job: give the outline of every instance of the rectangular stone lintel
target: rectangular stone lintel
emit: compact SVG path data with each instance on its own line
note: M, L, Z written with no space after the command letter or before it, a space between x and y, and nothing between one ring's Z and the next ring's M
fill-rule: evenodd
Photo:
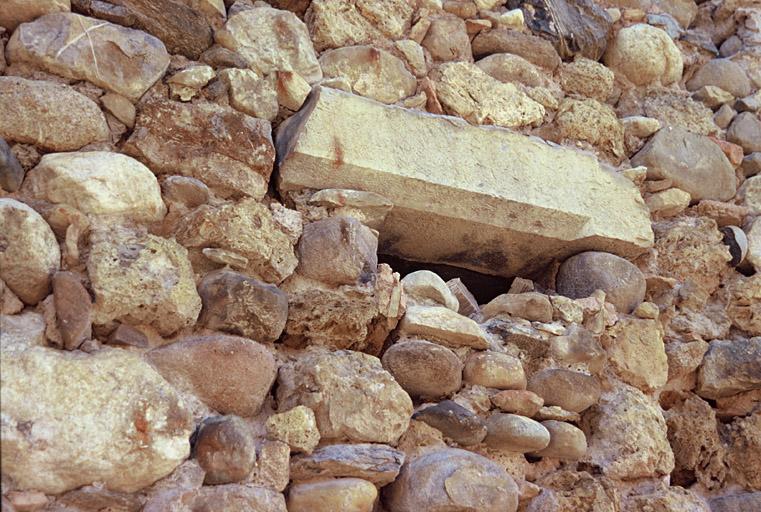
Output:
M502 276L528 275L555 260L586 250L600 250L634 258L653 244L649 213L636 187L624 177L602 168L594 155L550 144L503 128L473 126L460 119L389 106L365 98L329 88L316 87L302 109L279 127L276 139L279 166L278 187L283 195L304 189L346 188L375 192L388 198L395 204L381 228L380 251L416 261L447 264Z

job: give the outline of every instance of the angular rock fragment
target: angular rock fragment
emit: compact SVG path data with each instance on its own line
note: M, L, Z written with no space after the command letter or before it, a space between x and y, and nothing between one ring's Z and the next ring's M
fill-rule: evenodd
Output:
M331 512L339 510L347 512L372 512L379 492L372 483L358 478L341 478L331 480L297 483L291 486L288 493L287 506L289 512Z
M388 509L398 512L417 512L421 510L437 511L456 510L477 510L481 512L516 512L518 505L518 489L516 484L503 468L485 457L461 449L445 448L429 452L415 458L405 464L398 478L387 490L384 501Z
M22 190L34 198L45 200L54 204L66 204L84 213L104 218L125 217L137 221L149 222L160 221L166 213L166 208L162 200L160 187L154 174L140 162L122 154L102 151L91 152L57 153L45 155L37 166L28 173Z
M290 473L292 480L299 481L330 477L338 478L345 477L355 477L367 480L379 486L385 486L395 480L405 460L404 453L385 445L379 444L330 444L316 450L310 455L297 455L291 458Z
M278 338L285 327L288 311L288 299L286 294L273 285L270 285L236 272L225 269L208 273L198 285L198 290L203 302L203 307L198 321L209 328L243 336L262 342L272 342Z
M59 269L61 256L59 246L54 234L47 222L31 207L14 199L0 197L0 277L12 292L27 304L34 305L49 294L51 276Z
M399 332L404 335L429 339L451 347L470 347L478 349L484 349L489 347L489 342L484 332L476 322L445 307L431 306L410 306L399 324Z
M303 189L339 188L362 189L384 195L395 204L381 228L380 251L420 261L448 263L488 273L508 276L540 269L552 258L559 258L584 250L599 248L627 256L637 255L652 243L649 215L638 192L627 179L606 173L592 157L565 149L553 148L532 139L503 130L472 127L453 119L391 107L335 90L318 87L300 112L281 125L278 134L280 172L279 189L284 195ZM480 213L485 201L491 205L487 222ZM473 173L447 173L450 168L473 169ZM560 181L566 179L574 194L569 193ZM426 243L420 243L420 230L426 231ZM557 185L546 188L543 176ZM608 205L618 205L614 213Z
M119 226L98 228L91 236L91 247L87 267L95 299L93 324L104 325L114 321L138 324L150 324L165 336L195 323L202 304L197 292L190 263L187 258L187 251L174 241Z
M256 458L256 447L254 438L249 426L241 419L234 416L208 418L202 422L194 436L192 456L197 460L205 472L205 484L214 485L239 482L245 479L253 469Z
M585 414L581 426L587 436L588 450L584 460L597 467L608 477L618 479L634 479L668 474L674 469L674 456L668 443L666 423L658 403L635 388L621 384L616 388L603 394L600 403Z
M648 169L647 173L649 179L670 179L675 186L689 193L693 200L712 199L725 201L734 196L736 187L733 167L718 145L713 142L707 137L692 133L677 127L660 129L650 140L632 159L632 165L645 165Z
M606 348L609 360L615 372L623 381L647 392L652 391L665 385L668 377L668 364L663 341L663 334L659 323L655 320L627 318L621 318L618 323L606 331L602 338L602 344Z
M310 83L318 82L323 76L306 27L293 13L272 8L268 6L258 6L252 9L242 10L230 16L223 29L216 31L215 40L224 47L235 52L245 60L250 68L263 76L278 71L292 71L297 73Z
M0 110L4 113L0 118L0 136L7 140L39 146L44 149L54 151L72 151L94 142L106 141L109 137L109 129L105 117L95 102L68 86L41 81L12 77L0 77Z
M383 353L382 362L384 367L410 396L434 399L449 395L458 391L462 384L462 372L463 366L456 354L449 349L440 345L426 341L412 340L396 342Z
M310 454L318 444L320 440L320 433L317 427L316 420L313 411L307 407L299 405L288 411L270 416L267 420L266 424L267 432L270 437L288 444L294 453L302 452Z
M412 402L407 394L382 367L379 359L363 353L343 350L327 353L307 353L298 360L282 367L278 379L277 397L279 410L287 410L298 405L305 405L314 411L322 438L326 440L349 440L357 442L395 443L407 428L412 411Z
M99 481L112 491L135 492L172 472L190 454L189 438L193 428L190 412L172 387L139 356L117 349L102 350L92 355L65 352L39 347L11 352L4 348L1 360L3 397L2 454L3 474L12 478L22 488L56 494Z
M136 128L123 146L124 152L144 162L155 174L179 174L199 179L224 197L236 197L247 196L261 198L266 191L274 160L274 150L269 122L248 116L233 109L210 103L188 104L160 99L142 103L136 122Z
M242 337L219 335L210 335L185 338L172 344L152 350L147 355L148 359L168 381L180 389L191 392L211 408L223 414L230 413L245 417L257 414L266 398L277 374L277 364L271 352L264 346L254 341Z
M698 382L697 393L703 397L713 399L726 397L754 389L761 389L761 336L748 339L735 341L727 340L712 340L698 373Z
M694 91L709 85L718 87L730 93L735 97L742 98L750 94L752 90L752 85L747 75L741 66L732 60L728 59L711 59L701 66L687 83L686 86L690 91Z
M513 84L501 82L487 74L473 64L465 62L443 64L437 69L434 76L438 98L447 111L462 117L473 124L484 124L508 127L518 127L540 123L545 113L544 107L530 98Z
M92 301L90 296L77 275L71 272L58 272L53 276L52 283L56 320L56 325L63 341L63 348L70 350L76 349L86 340L91 339Z
M467 33L465 21L459 17L451 14L446 14L434 17L431 21L429 29L420 44L429 51L434 60L443 62L456 61L473 61L473 57L471 52L470 39Z
M487 304L483 306L482 310L485 320L503 313L531 321L549 322L552 321L552 306L549 299L546 295L535 292L527 292L523 293L511 293L499 295Z
M274 217L270 209L253 199L245 199L236 203L222 203L216 206L202 205L186 215L177 227L175 234L176 240L185 247L190 248L195 255L207 248L221 249L234 254L244 262L238 269L244 271L248 275L269 283L280 283L294 271L298 262L294 252L293 241ZM202 268L200 261L194 261L194 265Z
M30 23L23 24L13 35L9 41L6 51L10 63L28 63L64 77L77 80L87 80L96 85L136 101L163 75L169 65L169 56L162 42L146 33L104 21L71 13L58 13L44 16Z
M761 151L761 120L759 120L758 115L750 112L743 112L734 118L727 131L727 140L741 146L746 154L749 153Z
M348 81L354 93L385 103L394 103L414 94L417 86L415 78L406 68L404 64L400 59L385 51L371 46L350 46L324 52L320 57L319 62L325 77L331 78L342 77Z
M274 120L278 113L278 100L274 80L267 77L262 77L255 71L247 69L226 68L220 71L219 75L222 81L227 85L230 104L234 109L250 116L270 121Z

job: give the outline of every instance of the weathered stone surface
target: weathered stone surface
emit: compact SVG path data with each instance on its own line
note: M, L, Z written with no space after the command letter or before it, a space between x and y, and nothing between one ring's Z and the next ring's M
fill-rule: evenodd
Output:
M510 355L498 352L485 351L471 354L466 360L463 372L463 378L468 384L498 389L526 389L526 377L520 359Z
M388 446L376 444L332 444L320 448L310 455L297 455L291 458L290 473L292 480L299 481L330 477L350 477L361 478L380 486L385 486L395 480L401 468L405 458L403 453Z
M437 344L422 340L410 340L396 343L387 349L382 358L382 362L384 367L410 396L415 397L434 399L450 395L459 390L462 384L462 372L463 366L456 354L449 349Z
M175 235L177 241L197 254L206 248L214 248L226 250L242 258L242 264L237 267L248 275L269 283L280 283L294 271L298 262L294 252L294 242L282 226L277 222L269 208L253 199L245 199L235 203L222 203L216 206L203 205L189 213L178 226Z
M561 66L559 74L560 83L564 91L569 94L575 94L582 95L603 102L612 95L614 83L614 73L609 69L595 60L591 60L583 57L578 57L572 62Z
M284 71L278 71L276 83L276 87L278 103L287 109L294 111L298 110L306 100L311 90L309 83L300 75L296 72Z
M453 119L390 107L338 91L318 88L300 113L280 125L278 139L280 168L279 187L282 194L306 188L348 188L379 192L395 204L381 229L380 250L420 261L443 262L489 273L509 276L542 268L549 259L597 248L633 257L652 243L649 218L639 194L629 180L604 173L592 157L564 149L554 148L505 130L472 127ZM474 169L471 180L465 172L453 176L441 170L451 168ZM568 194L559 179L566 177L575 194ZM425 245L418 242L421 229L427 233ZM489 204L488 222L482 214L485 202ZM545 187L544 174L557 185ZM614 213L608 205L618 205ZM500 154L498 166L495 151Z
M761 337L755 337L745 340L717 340L711 341L709 347L698 373L698 382L697 393L703 397L713 399L727 397L742 392L761 388Z
M291 486L288 494L287 505L289 512L331 512L339 510L349 512L372 512L379 492L371 482L357 478L341 478L339 479L297 483Z
M588 450L583 460L599 468L605 476L616 479L631 479L669 474L674 469L674 456L668 443L666 423L657 402L630 386L622 385L603 394L600 403L584 415L581 427L587 436Z
M320 433L317 427L315 415L312 410L307 407L299 405L288 411L270 416L267 420L266 424L267 432L270 437L288 444L294 453L302 452L310 454L318 444L320 440Z
M169 87L170 97L185 102L189 101L197 95L216 75L211 66L203 64L199 65L191 65L176 72L166 79L166 82Z
M561 139L569 139L588 142L608 155L612 155L617 161L624 156L624 130L613 109L608 105L593 99L583 99L565 98L559 105L554 122L557 127L558 135Z
M660 218L664 218L676 216L687 208L691 201L691 197L689 193L677 188L671 188L649 195L646 199L646 203L652 214L656 215Z
M285 500L282 494L273 490L258 486L229 484L225 485L205 486L192 489L181 488L164 490L151 497L145 505L141 512L164 512L170 510L174 512L193 512L201 510L213 510L217 512L239 512L244 510L255 512L287 512Z
M208 273L198 285L198 291L204 304L198 321L209 328L243 336L262 342L271 342L277 340L285 327L288 313L288 296L276 287L230 270L225 269Z
M538 422L522 416L511 414L493 413L486 422L488 432L484 442L487 446L500 450L522 453L539 451L547 447L550 441L550 432Z
M761 212L761 175L757 175L746 180L739 189L737 193L737 197L741 204L758 212Z
M184 327L194 324L201 309L201 300L197 292L186 250L174 241L119 226L98 228L91 236L91 247L87 267L95 300L93 323L99 325L117 321L136 324L150 324L162 334L168 335Z
M219 75L221 80L227 85L230 105L237 110L250 116L270 121L274 120L278 113L278 99L274 81L269 77L262 77L255 71L248 69L227 68L220 71Z
M499 409L504 412L517 414L522 416L531 417L537 413L543 405L544 401L540 396L533 392L525 390L504 390L490 397L491 402Z
M545 113L544 107L530 98L513 84L503 83L487 74L475 65L467 62L456 62L441 65L434 74L438 99L449 113L457 115L474 124L483 124L507 127L516 127L539 124Z
M728 451L725 461L729 471L730 478L746 489L753 490L761 488L761 461L757 455L761 449L761 410L756 409L746 417L738 418L730 425L726 432L726 440Z
M6 28L8 33L12 33L19 24L33 21L37 18L44 15L57 12L68 12L71 8L71 4L70 0L38 0L31 2L24 0L5 0L4 7L0 13L0 26Z
M557 405L568 411L575 412L582 412L599 401L601 390L597 378L580 372L563 369L545 369L534 374L529 378L527 388L543 398L545 405Z
M277 364L271 352L261 344L245 338L222 335L188 337L169 345L152 350L147 355L148 359L168 381L177 387L195 394L198 398L214 410L224 414L230 413L245 417L257 414L268 394L277 374Z
M746 154L748 153L761 151L761 120L759 120L758 115L750 112L743 112L736 116L728 128L726 135L728 141L740 145Z
M630 81L636 85L647 85L655 83L669 84L679 80L682 76L683 64L682 53L665 31L646 24L636 24L619 30L615 38L605 53L604 62L610 68L626 77Z
M239 482L245 479L253 469L256 458L256 447L254 438L249 426L240 418L233 416L208 418L202 422L194 436L192 455L198 462L205 472L204 484L215 485Z
M325 77L332 78L340 77L346 79L354 93L385 103L394 103L415 93L417 84L415 78L406 68L404 64L400 59L385 51L371 46L350 46L324 52L320 57L319 62Z
M68 86L41 81L12 77L0 77L0 111L5 113L0 118L0 136L10 141L33 144L47 150L58 151L69 151L76 150L90 143L104 141L110 136L105 117L95 102Z
M102 151L91 152L57 153L45 155L37 166L28 173L23 186L23 191L36 199L42 199L51 203L69 205L86 214L102 217L125 217L138 221L149 222L160 221L166 213L166 208L162 200L160 187L154 174L140 162L122 154Z
M412 419L423 422L442 432L444 436L463 446L475 445L482 442L487 433L487 428L483 421L472 412L451 400L445 400L437 404L421 409L413 415Z
M670 486L661 484L652 489L643 490L639 494L627 496L623 501L621 510L625 512L638 512L644 510L650 510L654 512L710 512L712 511L702 497L695 492L674 485Z
M654 320L630 318L621 318L618 323L606 331L602 338L603 347L607 350L608 360L616 373L623 381L647 392L661 387L666 384L668 373L668 363L664 346L662 330L658 321Z
M412 305L444 306L456 312L461 308L458 299L441 277L433 272L426 270L421 270L407 274L401 281L407 301L407 304Z
M61 256L59 246L54 234L47 222L34 210L25 204L10 198L0 198L0 277L12 292L27 304L34 305L48 295L50 288L50 279L60 265Z
M526 508L527 512L542 512L551 510L555 512L577 512L581 510L587 510L597 512L618 512L618 498L608 481L594 477L585 471L573 471L568 469L551 472L536 481L543 488L540 495L530 501Z
M383 41L389 39L401 39L409 27L414 11L413 6L406 0L390 0L382 2L351 0L337 3L332 0L313 0L304 17L316 49L321 52L325 49Z
M711 512L743 512L747 510L752 510L761 507L761 492L750 492L748 493L741 493L725 496L710 499L709 502Z
M142 104L136 122L136 128L123 147L125 152L143 162L156 174L179 174L199 179L224 197L252 196L260 199L266 191L274 160L274 150L269 122L248 116L233 109L210 103L189 104L159 99Z
M471 52L470 39L467 33L465 21L459 17L451 14L446 14L434 17L431 21L429 29L420 44L429 51L434 60L443 62L456 61L473 61L473 57Z
M732 60L728 59L711 59L701 66L686 85L689 90L694 91L706 86L716 86L730 93L737 98L742 98L749 95L752 90L752 85L747 75L741 66Z
M91 338L92 302L90 295L82 284L79 276L71 272L58 272L53 276L52 283L56 321L56 325L61 336L64 348L71 350L78 348L82 342Z
M315 280L302 277L298 272L282 283L281 289L289 295L289 312L285 332L285 342L292 346L318 345L341 349L359 350L375 355L379 354L390 332L396 327L400 317L404 314L404 303L398 274L392 272L388 265L380 264L377 272L369 275L366 281L360 280L353 285L330 286Z
M20 488L55 494L100 481L110 490L134 492L168 474L188 456L190 448L188 441L193 427L189 411L171 386L138 356L122 350L102 350L95 354L69 353L41 347L19 347L10 351L5 345L0 362L3 394L2 457L3 473L13 479Z
M277 397L279 410L287 410L298 405L305 405L314 411L323 440L348 440L359 442L395 443L408 426L412 410L412 402L407 394L382 367L379 359L363 353L350 351L337 351L329 353L307 353L296 361L285 365L281 368L278 380Z
M645 165L648 169L647 174L649 179L670 179L675 186L689 193L693 200L707 199L728 200L735 194L735 182L734 169L718 145L707 137L689 132L680 127L660 129L632 159L632 165Z
M13 153L5 140L0 136L0 188L9 192L16 192L19 188L24 178L25 172L21 166L17 158Z
M96 85L136 101L163 75L169 65L169 55L161 41L145 33L100 20L71 13L58 13L48 15L26 24L17 29L7 44L6 53L10 63L28 63L64 77L77 80L87 80Z
M473 55L478 58L497 53L510 53L521 57L538 66L545 67L553 72L561 63L561 59L554 47L550 42L540 37L518 31L501 28L480 32L474 39L472 43Z
M452 347L461 347L465 346L480 349L488 348L489 343L485 333L477 323L471 319L458 314L447 308L439 306L410 306L399 324L399 332L405 335L427 339Z
M550 432L550 442L545 448L535 453L536 456L575 460L582 458L586 452L587 447L586 438L583 431L571 424L559 421L551 420L547 420L540 424Z
M413 459L405 464L399 477L387 490L383 500L388 509L397 512L416 512L423 510L430 512L444 512L454 510L478 510L482 512L516 512L518 504L518 488L513 480L502 467L484 457L471 452L458 449L445 448L426 453Z
M45 346L47 342L45 334L46 325L42 314L27 311L20 314L4 314L0 315L0 329L3 335L0 338L0 347L4 351L9 350L18 351L23 350L31 346Z
M536 292L527 292L523 293L511 293L499 295L483 306L482 311L485 320L503 313L531 321L548 322L552 321L553 310L549 299L546 295Z
M323 76L306 27L293 13L272 8L268 6L258 6L252 9L244 10L230 16L223 29L216 31L215 38L218 43L240 55L247 63L250 68L263 75L270 74L277 71L295 71L310 83L318 82Z
M510 83L519 83L529 87L551 87L552 83L548 78L544 70L520 56L507 53L496 53L482 59L475 63L480 68L486 73L501 82Z
M299 263L297 271L303 276L333 285L355 284L359 281L367 281L377 270L377 238L373 232L354 218L348 217L334 217L314 222L306 225L297 247Z
M224 22L225 16L224 3L220 0L166 0L159 2L148 0L107 0L122 9L133 22L135 27L146 31L161 39L171 53L184 55L195 60L212 44L213 29Z

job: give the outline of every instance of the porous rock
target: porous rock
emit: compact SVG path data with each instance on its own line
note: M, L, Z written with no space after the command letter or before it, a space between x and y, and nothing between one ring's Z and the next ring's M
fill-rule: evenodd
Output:
M10 352L4 346L1 360L3 397L2 454L3 473L13 478L20 488L55 494L97 482L114 491L135 492L172 472L189 455L190 447L188 440L193 427L189 410L173 388L154 370L138 356L119 349L102 350L95 354L70 353L42 347L30 347Z
M668 363L663 341L663 335L660 325L656 320L628 318L623 318L603 334L602 343L608 354L608 359L615 371L623 381L645 391L651 391L665 385L668 377Z
M516 512L518 505L518 489L514 481L503 468L486 458L474 453L458 449L446 448L432 451L419 456L406 463L396 481L389 487L384 495L384 502L389 509L399 512L415 512L423 509L432 512L441 512L460 509L473 509L485 512Z
M297 483L291 486L288 493L287 506L289 512L330 512L339 510L349 512L372 512L379 492L372 483L358 478L341 478L331 480Z
M189 336L169 345L148 352L147 358L167 380L180 389L190 392L211 408L223 414L229 413L245 417L257 414L268 395L277 374L277 363L269 350L259 343L242 337L219 335Z
M95 298L93 324L104 325L114 321L138 324L150 324L162 334L168 335L184 327L194 324L201 309L201 300L197 292L190 263L187 257L187 251L173 240L162 238L129 228L119 226L99 228L91 234L91 247L87 265L88 272Z
M7 57L11 63L24 62L40 67L46 71L77 80L88 80L96 85L136 101L163 75L169 65L169 56L162 42L149 34L104 21L71 13L54 13L42 17L30 23L23 24L12 36L6 49Z
M302 452L310 454L318 444L320 440L320 433L317 427L316 420L313 411L307 407L300 405L288 411L270 416L267 420L266 424L267 432L270 437L288 444L294 453Z
M342 350L330 353L313 352L305 354L295 362L284 365L280 370L277 392L278 405L281 410L287 410L298 405L305 405L314 411L322 438L328 440L348 440L359 442L395 443L407 428L412 411L412 403L410 397L383 368L378 358L358 352Z
M44 149L55 151L72 151L94 142L106 141L109 137L109 130L105 117L95 102L68 86L43 81L6 76L0 78L0 109L5 113L0 119L0 136L10 141L37 145Z
M53 232L48 224L37 212L27 205L11 198L0 198L0 277L15 295L27 304L34 305L48 295L50 288L50 281L53 274L60 266L60 248Z

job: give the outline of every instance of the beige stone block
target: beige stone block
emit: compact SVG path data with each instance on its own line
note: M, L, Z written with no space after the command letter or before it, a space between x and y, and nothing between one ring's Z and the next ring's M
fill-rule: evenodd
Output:
M634 258L654 243L648 211L636 187L624 177L605 171L592 155L550 145L540 140L497 128L471 126L459 119L386 106L371 100L321 87L316 89L300 112L281 125L278 132L279 188L284 195L304 189L344 188L380 193L395 204L380 230L380 251L419 261L446 263L491 274L511 276L541 269L553 258L561 259L584 250L602 250Z

